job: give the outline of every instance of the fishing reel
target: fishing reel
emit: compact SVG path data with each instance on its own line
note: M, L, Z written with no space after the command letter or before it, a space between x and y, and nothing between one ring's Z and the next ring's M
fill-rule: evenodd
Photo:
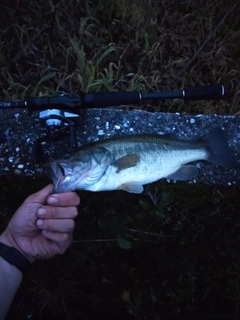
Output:
M76 134L77 128L82 122L82 117L78 114L60 109L45 109L47 110L40 111L38 116L41 124L44 129L44 135L36 139L33 144L32 151L32 157L36 162L40 162L44 161L44 154L43 150L42 143L53 141L57 141L61 139L68 134L68 146L71 151L78 147L77 139ZM62 93L59 97L72 97L68 94Z

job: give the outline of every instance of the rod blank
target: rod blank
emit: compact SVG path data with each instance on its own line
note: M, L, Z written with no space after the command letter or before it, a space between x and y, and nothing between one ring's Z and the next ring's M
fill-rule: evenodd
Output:
M80 97L74 97L68 94L51 97L29 97L24 101L4 102L0 102L0 109L7 108L27 108L31 111L41 111L49 109L55 109L68 110L72 112L78 113L79 109L86 108L99 108L124 105L133 104L138 104L140 101L151 100L180 99L189 100L212 100L221 99L225 97L227 93L227 88L223 85L219 84L217 85L213 85L197 87L187 88L177 91L149 93L140 93L136 91L126 92L99 92L87 94L82 93Z

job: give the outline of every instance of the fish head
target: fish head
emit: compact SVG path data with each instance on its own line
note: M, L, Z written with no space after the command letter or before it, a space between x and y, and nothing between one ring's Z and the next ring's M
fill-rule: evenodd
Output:
M67 160L62 159L54 161L46 165L46 169L48 172L54 184L54 188L53 193L59 193L72 191L77 190L86 190L92 185L99 181L104 174L106 170L109 165L113 160L108 150L102 147L94 147L94 148L85 150L81 150L74 154Z

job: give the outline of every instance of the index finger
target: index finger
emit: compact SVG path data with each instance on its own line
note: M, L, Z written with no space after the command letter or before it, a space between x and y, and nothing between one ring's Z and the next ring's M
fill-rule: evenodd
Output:
M52 194L47 198L47 202L49 205L56 206L66 207L71 206L78 206L80 203L80 199L78 195L74 192L65 192L67 193Z

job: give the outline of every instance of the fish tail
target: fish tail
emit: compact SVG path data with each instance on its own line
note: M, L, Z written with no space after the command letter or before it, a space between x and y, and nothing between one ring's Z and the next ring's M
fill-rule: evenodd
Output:
M237 160L235 156L231 151L228 144L227 139L225 135L223 130L219 128L216 128L208 133L203 139L207 144L207 148L209 152L209 155L207 160L217 165L224 166L222 167L234 166L238 165Z

